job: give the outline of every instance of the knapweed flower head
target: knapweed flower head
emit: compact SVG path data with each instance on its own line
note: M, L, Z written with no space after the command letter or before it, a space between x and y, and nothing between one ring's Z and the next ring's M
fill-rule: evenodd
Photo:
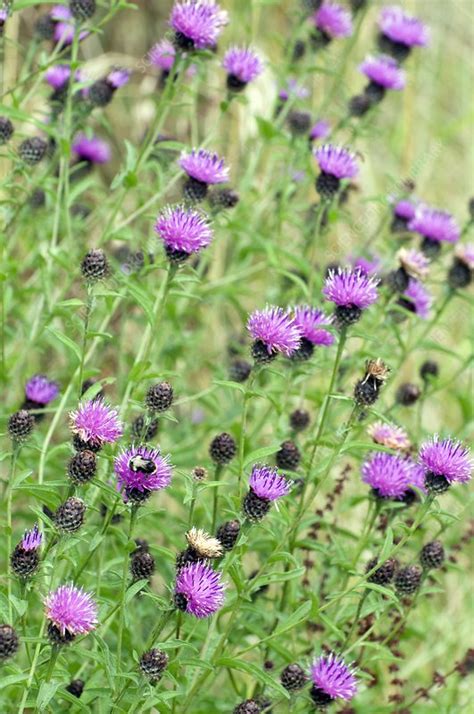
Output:
M320 119L313 125L310 131L310 139L314 141L327 138L331 131L330 123L323 119Z
M403 428L392 424L385 423L381 421L376 421L368 427L367 431L375 443L379 444L391 449L403 451L409 449L411 445L411 443L407 433Z
M109 73L106 78L107 83L112 87L116 89L120 88L124 86L129 82L130 76L130 71L126 69L117 67L112 69Z
M313 699L318 692L313 691L315 688L326 695L332 700L340 698L340 699L349 700L353 698L357 691L357 680L352 668L345 664L344 660L333 653L327 655L322 655L313 662L310 669L311 677L314 686L311 695Z
M414 218L417 208L416 204L414 202L407 199L403 199L398 201L394 204L393 211L396 216L404 219L408 221Z
M181 2L176 2L172 9L169 24L176 34L176 45L182 49L211 49L215 47L219 36L223 28L228 22L228 13L220 8L218 4L212 0L185 0Z
M57 383L51 380L46 376L41 374L37 374L30 378L26 384L25 389L25 395L27 399L39 405L45 406L55 399L59 393L59 387Z
M403 248L398 251L397 256L399 262L404 271L411 277L419 280L426 278L429 272L430 261L426 255L419 250Z
M402 7L398 6L390 6L382 9L380 15L378 24L382 34L393 42L404 45L408 47L419 46L424 46L428 43L429 37L427 27L417 18L412 16L404 11Z
M378 56L380 57L368 56L358 69L371 81L385 89L396 90L402 90L405 86L406 80L405 73L398 65L395 59L387 56Z
M358 168L355 154L340 146L330 144L326 144L315 149L314 154L320 169L324 174L328 174L339 179L354 178L358 173Z
M473 465L469 449L458 440L450 438L440 439L438 435L435 435L421 445L419 453L419 459L421 464L426 472L438 476L442 477L450 484L456 482L465 483L470 481Z
M354 306L362 310L367 308L375 302L378 297L377 286L379 281L375 278L367 275L359 269L339 269L336 271L330 270L322 292L326 299L332 302L339 307L347 307Z
M422 319L426 320L429 316L430 310L433 300L431 295L421 282L415 279L410 278L408 286L402 295L398 303Z
M57 627L63 636L67 633L73 636L80 634L85 634L93 630L98 622L97 618L98 610L97 606L90 593L85 592L81 589L76 587L72 584L62 585L48 595L45 600L45 612L47 619Z
M369 485L376 493L378 497L399 500L403 499L412 486L418 486L419 482L417 476L417 466L414 462L407 458L393 454L382 452L375 452L362 464L362 480Z
M243 85L245 85L252 81L263 72L263 64L259 57L252 49L248 48L231 47L225 54L223 60L222 65L229 77L234 78Z
M186 172L188 176L204 184L209 185L224 183L229 180L229 168L226 166L225 161L216 154L203 149L193 149L190 153L183 152L179 160L180 167Z
M109 144L105 141L96 136L88 137L84 134L79 134L74 140L72 147L72 149L79 161L85 161L91 163L95 163L99 164L106 163L111 159L111 152Z
M163 39L151 48L148 54L149 61L155 66L168 73L172 68L175 60L176 51L172 43L165 39Z
M158 449L141 445L131 447L122 451L116 458L114 464L114 470L117 477L117 483L118 489L126 493L133 489L141 492L150 491L155 491L165 488L170 484L172 475L172 467L169 461L169 456L163 456Z
M263 344L269 354L280 352L289 357L299 347L301 339L301 333L293 318L289 312L280 307L268 306L263 310L253 312L249 317L247 324L247 328L253 338Z
M332 319L316 308L307 306L297 306L294 310L294 320L296 325L300 332L302 337L314 345L320 345L329 346L333 344L335 339L333 334L323 327L332 324Z
M174 594L174 601L178 609L200 618L206 618L218 611L223 604L225 587L222 583L220 573L203 563L199 562L187 565L179 570L176 579Z
M450 213L432 208L428 206L420 206L416 211L414 216L408 225L408 229L416 232L425 238L437 242L442 242L455 243L459 240L460 234L460 229L455 219Z
M182 252L189 255L198 252L212 242L213 233L204 214L194 209L179 205L177 206L169 206L159 215L155 224L155 230L163 242L167 250Z
M254 465L251 474L249 481L249 486L255 495L259 498L268 501L274 501L286 495L290 492L293 482L280 474L278 470L265 465Z
M373 276L377 274L380 269L381 265L381 259L377 256L373 255L369 257L359 256L353 256L351 259L351 264L353 268L368 276Z
M37 550L40 546L42 542L42 535L37 524L36 523L32 530L26 531L21 542L21 546L24 551L30 551Z
M285 87L280 90L278 94L278 98L283 102L286 102L291 98L303 100L309 97L309 90L305 87L299 84L296 79L292 78L288 80L286 87Z
M330 2L323 2L321 6L317 11L313 17L314 24L325 36L331 39L348 37L352 34L353 30L351 13L341 5Z
M119 419L117 410L111 407L102 399L94 399L80 404L77 410L73 411L70 415L70 427L72 432L76 435L84 442L93 444L95 446L101 446L105 443L112 443L117 441L123 435L123 426Z
M48 84L54 89L60 89L66 85L69 80L71 73L70 67L67 65L56 65L49 68L48 69L45 74L45 79Z
M63 5L54 5L50 12L50 16L55 23L54 32L54 38L55 42L65 45L69 45L73 43L75 29L74 20L71 12L69 8ZM82 40L88 36L89 32L86 30L80 30L79 39Z

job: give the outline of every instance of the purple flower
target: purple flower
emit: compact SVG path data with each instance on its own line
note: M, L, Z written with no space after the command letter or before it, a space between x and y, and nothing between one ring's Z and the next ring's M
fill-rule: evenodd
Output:
M376 275L381 265L381 260L376 256L372 256L368 258L361 256L356 257L351 257L351 263L353 268L368 276Z
M362 468L362 480L373 488L379 497L402 500L405 496L410 487L416 485L416 475L414 467L416 465L410 460L397 455L381 452L376 452L371 455L368 460L363 463Z
M118 440L123 434L123 428L118 416L118 412L105 403L103 399L96 398L79 405L78 409L70 414L71 431L79 437L84 442L90 442L95 446L101 446L105 443L112 443Z
M54 38L55 42L65 45L69 45L73 42L75 30L73 17L68 7L61 5L56 5L51 10L49 14L51 18L55 21ZM82 30L79 35L79 39L82 40L90 34L87 30Z
M399 303L408 310L414 313L422 319L427 319L429 314L432 303L432 297L425 287L417 280L410 278L407 289L405 291L402 295Z
M222 65L232 80L236 80L244 86L255 79L263 70L263 65L260 59L256 53L248 48L231 47L226 53L223 60ZM232 82L228 78L228 85L231 89Z
M63 5L54 5L49 14L53 20L59 21L63 20L64 21L72 20L73 16L69 8Z
M62 88L68 83L71 73L70 67L67 65L56 65L51 67L47 70L45 74L45 78L48 84L53 88L57 90Z
M225 586L221 583L220 574L201 562L189 564L179 570L176 578L174 600L178 608L198 618L205 618L211 616L223 605Z
M259 498L268 501L274 501L286 495L289 493L293 482L279 474L278 470L264 465L254 465L251 474L249 481L249 485L254 494Z
M402 90L405 86L406 79L404 70L400 69L397 62L393 58L386 56L375 57L370 56L359 66L360 71L371 81L385 89L398 90Z
M37 550L40 546L42 542L42 535L39 530L38 525L35 524L34 528L30 531L26 531L23 538L21 542L21 546L24 551L30 551Z
M310 139L314 141L326 138L330 133L331 129L330 124L326 121L322 119L316 122L313 126L310 131Z
M155 230L160 237L168 251L177 251L189 254L197 253L203 248L210 244L213 237L213 233L204 215L198 211L179 205L174 207L168 206L158 217L155 226Z
M419 453L419 459L426 473L442 477L450 484L457 482L464 483L470 481L473 464L470 455L470 450L459 441L451 438L446 438L441 440L435 435L421 445Z
M405 450L409 448L411 444L406 431L402 428L395 425L378 421L369 426L367 431L375 443L397 450Z
M294 309L294 321L303 338L307 340L314 345L320 345L329 346L333 344L335 339L333 334L321 326L332 324L332 318L327 316L321 311L313 307L307 306L299 306Z
M97 137L88 138L85 134L79 134L75 139L72 148L73 151L80 160L99 164L108 162L111 157L110 147L108 143Z
M127 84L130 78L130 72L123 68L115 68L107 75L106 79L107 83L114 89L117 89Z
M291 78L292 79L288 80L286 88L282 88L279 92L278 96L281 101L286 102L289 98L301 99L305 99L309 97L309 90L301 85L299 85L295 79Z
M429 270L430 261L425 254L415 249L409 249L403 248L398 251L397 257L401 265L406 273L413 278L423 279L427 277Z
M119 490L126 490L135 489L141 492L150 491L156 491L165 488L170 484L172 473L172 468L169 462L169 456L162 456L158 449L142 445L137 447L133 446L121 452L116 458L114 464L114 470L117 477Z
M379 19L379 27L383 35L394 42L408 47L419 46L425 46L428 42L428 31L425 25L418 19L404 12L402 8L398 6L391 6L382 9Z
M330 270L323 289L323 295L330 301L340 307L345 307L354 306L362 310L367 308L376 301L378 297L377 286L379 281L373 277L369 277L358 269L353 270L339 268L337 272L333 270Z
M355 155L342 147L330 144L326 144L319 147L314 151L314 155L318 163L320 170L325 174L329 174L339 179L350 178L354 178L358 173L358 168Z
M176 34L176 40L181 49L211 49L215 47L222 28L228 23L228 12L221 10L219 5L212 0L185 0L182 2L178 2L173 6L169 23Z
M330 39L347 37L351 35L353 31L351 13L339 4L328 2L324 2L312 18L317 28Z
M148 54L149 59L152 64L166 72L169 72L172 68L175 61L175 56L176 52L172 43L165 39L163 40L153 46L150 50Z
M301 338L301 333L294 320L288 312L279 307L271 306L267 306L264 310L253 312L250 316L247 323L247 328L254 339L264 345L269 354L281 352L289 356L299 347Z
M415 215L408 225L409 230L415 231L431 241L455 243L459 240L460 234L460 229L455 219L450 213L442 211L426 206L420 206L416 211Z
M394 213L398 218L402 218L408 221L414 218L416 211L416 205L411 201L407 199L402 199L396 203L393 209Z
M202 149L198 150L194 149L189 153L183 152L179 160L180 167L186 172L188 176L204 184L210 185L223 183L229 181L229 169L226 165L224 159L221 159L216 153L212 153Z
M60 586L55 591L50 593L45 600L45 612L47 619L57 627L63 636L67 633L73 636L80 634L86 634L94 629L98 621L97 619L98 609L90 594L75 586L71 584Z
M311 676L313 683L311 695L315 702L318 695L324 694L332 700L338 698L346 700L352 699L355 695L357 691L357 680L351 667L347 666L342 658L338 657L332 652L328 655L322 655L313 662L311 666Z
M51 380L46 375L38 374L29 379L25 387L25 395L27 399L39 405L44 406L54 400L59 395L59 387L57 383Z

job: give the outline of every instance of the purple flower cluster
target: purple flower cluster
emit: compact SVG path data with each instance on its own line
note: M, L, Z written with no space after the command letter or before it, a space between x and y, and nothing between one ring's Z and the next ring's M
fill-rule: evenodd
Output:
M212 153L202 149L193 149L190 153L183 152L179 160L179 164L189 177L205 185L213 185L227 182L229 179L229 169L226 165L224 159L220 158L216 153Z
M59 387L57 383L51 380L46 376L38 373L29 379L25 387L25 395L27 400L40 407L45 406L55 399L59 393Z
M410 494L413 487L423 490L423 477L418 464L408 458L384 452L375 452L362 464L362 480L372 488L378 497L398 500L402 500Z
M421 235L423 239L422 248L429 256L438 253L442 242L455 243L460 239L460 229L455 219L450 213L432 208L428 206L423 205L418 207L413 217L408 224L408 229Z
M294 310L294 321L301 334L302 338L308 341L315 346L329 346L333 344L335 339L333 334L323 326L332 325L332 318L327 316L319 309L307 305L305 306L297 306Z
M292 482L279 474L278 470L264 465L254 465L251 474L249 481L249 485L253 492L261 499L269 501L274 501L288 494L292 486Z
M155 230L163 242L168 255L184 258L198 252L211 243L213 234L206 217L198 211L179 205L174 207L168 206L158 217L155 224Z
M342 658L331 653L328 655L322 655L313 662L311 666L311 677L313 684L311 691L311 696L316 705L325 706L335 699L351 700L355 695L357 691L357 680L353 670L350 666L347 666Z
M314 154L320 169L324 174L328 174L339 179L354 178L358 173L358 168L356 158L354 154L343 147L330 144L326 144L315 149Z
M124 497L129 498L132 491L139 491L141 495L166 488L171 483L172 467L169 462L169 456L162 456L158 449L141 445L131 447L122 451L115 459L114 470L117 477L117 483L118 489L124 491Z
M400 90L404 89L406 81L405 72L401 69L393 58L386 56L374 57L369 55L360 66L360 71L372 82L384 89L396 90Z
M105 403L103 399L96 398L79 405L78 409L70 414L70 419L71 431L81 440L87 444L89 443L95 447L100 447L107 443L114 443L123 435L123 427L119 419L117 411Z
M313 17L313 22L322 35L326 42L336 38L341 38L348 37L353 33L352 20L350 12L342 6L335 3L324 1Z
M428 42L429 37L427 28L421 21L405 12L401 6L391 6L382 9L379 19L379 28L384 37L389 38L392 42L403 45L409 48L416 46L425 46Z
M216 46L218 38L223 28L228 23L228 13L222 10L218 4L212 0L185 0L182 2L178 2L173 6L169 23L175 34L175 42L180 49L189 50L194 49L199 50L212 49Z
M326 299L334 303L336 307L335 315L336 321L340 326L352 324L360 318L362 311L374 303L378 298L377 286L379 282L377 278L370 276L358 269L338 269L338 272L330 270L322 292Z
M428 319L433 300L431 295L421 282L415 279L410 278L406 289L403 293L398 302L398 304L419 317L424 320Z
M284 310L280 307L271 306L267 306L264 310L256 311L250 315L247 324L247 328L254 340L263 345L269 355L272 356L280 352L290 357L300 345L301 333L294 319L289 312Z
M101 164L109 162L112 154L108 143L96 136L89 137L84 134L80 134L75 137L72 147L72 149L78 160L93 164Z
M263 65L259 57L253 50L246 48L232 47L225 54L222 65L228 75L227 83L230 90L241 90L263 72Z
M419 458L424 474L426 489L437 494L444 491L455 482L464 483L470 481L473 465L469 450L460 441L449 438L441 439L436 435L421 445L419 453Z
M209 566L200 562L189 564L179 570L177 574L174 593L174 601L177 608L198 618L206 618L212 615L222 607L225 597L225 586L221 581L221 576L219 572L215 571Z
M26 531L23 538L21 542L21 546L23 550L27 552L37 550L40 546L42 542L42 535L37 524L36 523L32 530Z
M96 603L92 600L92 595L75 586L71 584L61 586L49 594L45 600L45 611L46 617L60 632L63 636L67 634L74 637L79 634L85 634L93 630L98 622L97 618L98 610Z

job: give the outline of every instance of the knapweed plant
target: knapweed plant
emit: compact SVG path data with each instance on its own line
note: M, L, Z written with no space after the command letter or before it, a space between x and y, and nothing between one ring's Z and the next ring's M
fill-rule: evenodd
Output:
M378 714L465 713L474 705L469 675L474 669L469 554L474 525L470 511L471 342L474 200L469 198L472 8L466 0L412 0L394 5L365 0L135 0L0 0L0 200L1 266L0 283L1 476L0 713L275 714L323 711Z

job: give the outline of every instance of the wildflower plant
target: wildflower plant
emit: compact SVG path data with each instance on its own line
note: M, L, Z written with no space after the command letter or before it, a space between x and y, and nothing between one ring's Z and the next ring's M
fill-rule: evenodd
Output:
M318 0L287 2L65 0L55 3L0 0L0 332L1 430L0 712L11 713L81 711L180 714L350 712L463 712L472 709L473 650L469 637L469 562L472 459L470 447L472 350L468 327L472 311L474 199L469 197L469 66L465 38L471 31L466 3L402 3Z

